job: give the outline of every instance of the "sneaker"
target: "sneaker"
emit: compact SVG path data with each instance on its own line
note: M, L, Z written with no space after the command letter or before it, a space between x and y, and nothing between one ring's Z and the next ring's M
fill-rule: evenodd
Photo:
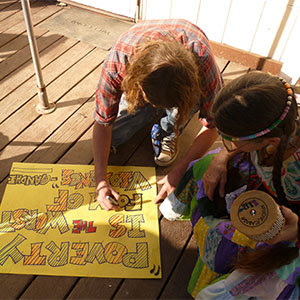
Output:
M117 155L117 148L115 146L111 145L110 149L110 153L115 155L116 153Z
M173 163L173 162L176 158L178 153L177 148L177 138L175 134L176 133L169 134L165 131L163 130L159 124L155 124L152 128L151 133L152 143L155 155L154 160L157 165L162 166L167 166Z
M161 150L159 156L155 156L154 159L155 163L159 166L168 166L172 164L176 159L178 154L178 145L177 141L178 141L177 137L174 133L169 136L165 137L164 137L161 143Z

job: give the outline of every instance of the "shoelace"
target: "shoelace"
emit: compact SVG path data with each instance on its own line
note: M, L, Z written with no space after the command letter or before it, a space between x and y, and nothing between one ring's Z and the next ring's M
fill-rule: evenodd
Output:
M168 152L173 153L176 151L176 137L168 136L164 138L163 139L161 145L161 149Z
M117 148L115 146L111 145L110 149L110 153L114 154L114 156L117 152Z

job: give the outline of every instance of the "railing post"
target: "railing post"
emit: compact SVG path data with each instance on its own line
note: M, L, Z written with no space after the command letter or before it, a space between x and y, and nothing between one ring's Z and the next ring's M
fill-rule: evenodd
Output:
M46 90L45 83L44 85L41 69L38 50L36 40L34 35L32 22L31 19L31 13L30 9L29 0L21 0L24 16L28 37L32 58L37 81L39 101L38 105L36 107L36 111L40 114L47 114L53 112L55 109L55 103L49 103Z

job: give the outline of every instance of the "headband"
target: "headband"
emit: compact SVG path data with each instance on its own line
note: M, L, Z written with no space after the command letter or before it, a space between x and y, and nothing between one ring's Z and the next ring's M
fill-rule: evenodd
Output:
M286 105L283 112L279 118L278 120L273 123L267 128L257 133L242 137L235 137L229 136L223 133L219 130L217 129L218 132L222 138L231 141L239 141L248 140L263 136L270 132L280 124L285 118L290 109L292 103L293 97L293 91L290 85L284 79L280 77L281 82L282 82L286 89L287 95L287 100Z

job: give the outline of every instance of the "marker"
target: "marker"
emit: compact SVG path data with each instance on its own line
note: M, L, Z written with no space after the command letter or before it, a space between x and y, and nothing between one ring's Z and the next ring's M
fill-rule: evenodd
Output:
M106 199L110 201L113 205L117 205L118 206L119 205L115 198L114 198L110 196L106 196Z

